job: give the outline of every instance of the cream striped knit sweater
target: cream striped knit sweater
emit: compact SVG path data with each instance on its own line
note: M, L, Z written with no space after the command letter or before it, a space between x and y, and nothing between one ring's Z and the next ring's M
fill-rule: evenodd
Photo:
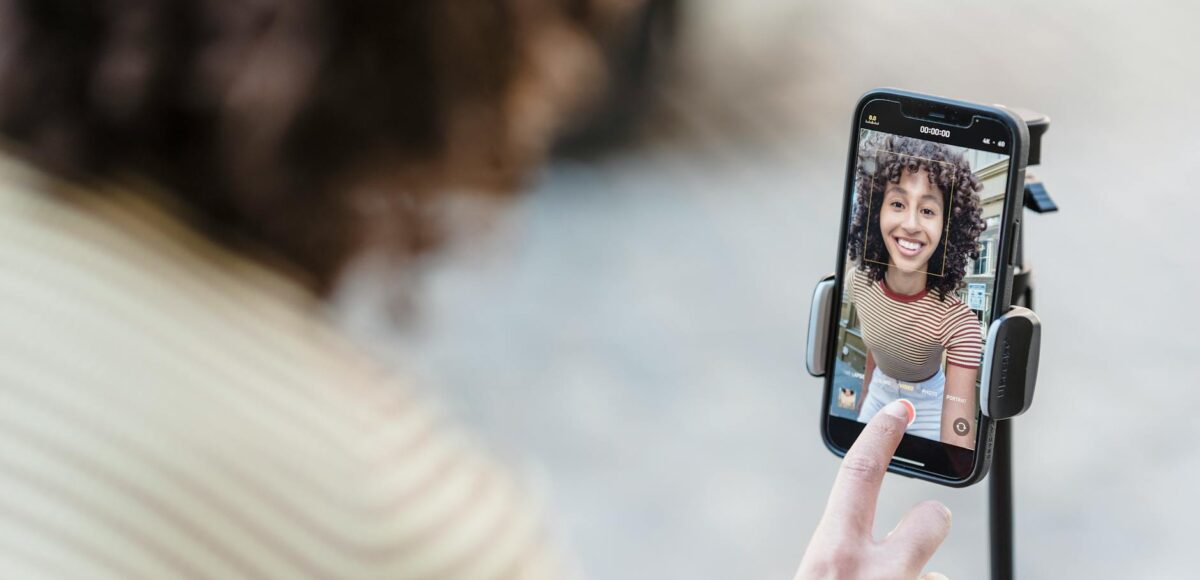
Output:
M0 164L0 576L7 578L155 578L537 579L559 577L535 517L510 479L404 384L391 378L332 329L319 302L284 277L208 241L154 205L124 190L85 191L49 178L9 158Z

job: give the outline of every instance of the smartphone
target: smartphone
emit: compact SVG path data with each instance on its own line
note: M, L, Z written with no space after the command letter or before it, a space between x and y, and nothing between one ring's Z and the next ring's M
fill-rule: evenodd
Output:
M949 486L962 487L980 481L989 469L993 433L991 421L979 411L979 378L988 325L1011 305L1015 239L1019 225L1029 141L1026 123L1004 107L980 105L892 89L877 89L860 98L854 113L835 275L835 315L830 317L821 428L824 442L835 454L844 455L872 416L893 400L906 399L916 411L888 470Z

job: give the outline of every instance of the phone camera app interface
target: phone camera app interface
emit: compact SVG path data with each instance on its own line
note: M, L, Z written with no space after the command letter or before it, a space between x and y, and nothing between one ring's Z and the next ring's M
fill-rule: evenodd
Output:
M865 423L887 404L900 398L909 402L917 412L906 433L968 449L975 447L979 371L999 260L999 238L1010 159L1005 151L976 149L935 141L940 135L906 136L864 127L859 132L853 197L847 231L846 266L838 320L830 414ZM866 125L879 125L877 116L863 117Z

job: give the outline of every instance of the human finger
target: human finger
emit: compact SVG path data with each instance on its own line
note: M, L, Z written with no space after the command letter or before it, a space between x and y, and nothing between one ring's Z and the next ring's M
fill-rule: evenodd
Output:
M899 557L904 565L905 569L916 570L923 568L950 532L952 516L948 508L938 501L931 500L920 503L910 510L891 533L882 542Z
M921 576L919 580L949 580L949 578L943 574L936 572L932 572Z
M869 534L873 522L879 490L888 465L908 425L913 417L913 409L909 401L899 400L889 404L876 414L860 434L845 456L839 469L826 509L824 521L841 526L848 526L851 532Z

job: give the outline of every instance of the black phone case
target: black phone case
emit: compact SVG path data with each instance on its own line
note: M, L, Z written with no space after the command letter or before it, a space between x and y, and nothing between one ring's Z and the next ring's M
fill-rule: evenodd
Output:
M1003 222L1000 234L1000 250L1002 273L997 276L992 306L993 318L1002 315L1012 304L1012 285L1014 273L1015 241L1021 216L1025 175L1028 158L1029 133L1025 122L1016 114L1000 106L988 106L896 89L882 88L869 91L859 99L853 115L841 220L835 277L834 297L842 296L845 270L845 252L848 220L853 192L860 117L866 104L880 97L895 100L915 100L940 105L946 105L991 116L1005 124L1015 139L1009 169ZM965 487L977 483L986 477L991 465L995 431L991 419L981 414L976 442L974 468L965 478L956 479L925 471L894 460L887 466L890 472L951 487ZM829 436L828 423L834 374L830 372L825 377L820 426L822 439L827 448L837 456L843 457L847 451L836 446ZM836 344L837 318L832 316L827 331L827 344ZM825 369L833 369L836 349L830 348L826 354Z

